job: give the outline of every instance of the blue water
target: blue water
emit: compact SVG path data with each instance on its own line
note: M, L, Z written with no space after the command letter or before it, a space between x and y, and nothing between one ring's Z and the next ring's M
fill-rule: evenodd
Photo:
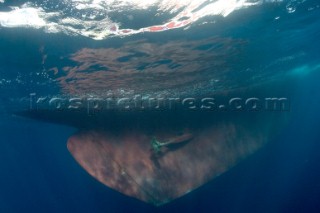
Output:
M0 80L5 79L1 85L0 130L0 212L151 212L320 212L320 206L320 131L320 106L319 61L320 57L318 39L320 34L319 15L319 3L315 1L307 1L300 5L294 13L289 14L281 7L263 7L256 10L242 10L238 15L227 17L223 23L218 22L213 29L205 25L191 27L187 30L168 31L157 34L138 35L128 38L113 38L109 40L93 41L88 38L49 34L37 30L0 28ZM207 43L196 43L216 35L230 37L235 39L242 38L252 41L247 45L238 47L244 51L231 50L235 55L220 60L230 67L221 74L211 75L212 60L203 72L205 76L195 77L194 81L200 83L208 77L219 79L221 83L213 86L217 90L237 88L253 84L257 81L267 81L290 76L297 80L294 88L290 123L262 149L229 171L191 193L184 196L162 207L155 207L126 196L106 187L94 179L83 170L71 156L66 147L67 138L78 130L72 127L41 122L13 115L8 108L19 108L7 100L25 97L31 92L42 94L59 94L69 90L59 84L59 76L42 76L35 73L56 66L71 65L70 59L62 60L58 57L77 52L81 47L96 48L108 46L121 49L123 44L141 40L145 35L150 45L160 40L161 46L172 39L178 43L182 38L187 38L185 45L192 41L196 42L195 46L205 51L209 47ZM45 65L40 64L42 53L37 50L40 45L45 45L48 56L48 60ZM237 19L247 13L258 14L255 20ZM193 95L205 90L212 89L208 84L196 90L190 89ZM274 24L270 10L281 16L279 24ZM174 88L173 82L169 82L167 86L177 93L186 88L184 84L178 89ZM140 93L139 82L133 77L128 79ZM206 54L225 49L219 46L209 50ZM219 40L225 47L230 47L238 42L229 44ZM288 62L280 62L290 56L294 58ZM158 87L147 90L148 93L158 91ZM230 52L226 51L218 57L226 57ZM164 59L159 58L155 61L161 61L167 63ZM84 88L80 87L79 91L87 92ZM70 79L80 84L79 79ZM16 81L18 75L21 81ZM308 10L311 6L316 9Z
M163 207L157 208L125 196L102 185L87 174L73 159L66 148L66 140L75 130L71 128L27 120L8 116L1 120L1 176L0 181L1 185L0 202L1 212L124 212L174 212L179 211L190 212L317 212L319 208L320 187L319 183L320 173L319 161L320 137L319 129L320 115L317 111L320 106L319 86L317 78L308 78L302 82L299 89L300 93L296 101L298 110L293 112L294 119L283 131L279 136L266 147L235 168L211 182L201 187L197 190Z

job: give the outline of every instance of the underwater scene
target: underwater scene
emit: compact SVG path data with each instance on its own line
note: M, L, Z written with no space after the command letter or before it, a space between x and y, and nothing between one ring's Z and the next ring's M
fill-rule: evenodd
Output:
M0 213L41 212L123 212L127 213L170 212L320 212L320 2L316 0L39 0L0 0Z

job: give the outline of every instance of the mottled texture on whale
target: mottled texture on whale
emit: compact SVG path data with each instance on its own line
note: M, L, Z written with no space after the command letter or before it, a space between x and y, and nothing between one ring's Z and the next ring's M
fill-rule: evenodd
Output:
M155 205L162 205L191 191L220 175L263 146L276 130L275 124L280 118L279 113L254 113L250 116L237 113L227 118L208 113L199 113L196 120L186 118L181 122L173 122L169 117L167 122L164 117L154 117L147 120L147 124L137 118L131 125L105 128L93 128L80 131L68 139L68 149L79 164L92 176L107 186L127 195ZM160 141L166 141L182 135L187 141L166 147L156 154L151 143L154 137ZM150 120L154 120L153 124Z

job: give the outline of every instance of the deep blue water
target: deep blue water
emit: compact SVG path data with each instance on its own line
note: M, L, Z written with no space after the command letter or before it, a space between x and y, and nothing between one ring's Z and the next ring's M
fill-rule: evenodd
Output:
M72 62L60 60L59 56L76 52L81 47L97 48L102 46L113 45L121 49L121 39L114 38L113 42L103 41L92 41L85 38L71 38L60 34L51 36L42 32L23 29L0 29L0 79L16 79L17 75L22 76L22 83L15 82L0 85L1 92L0 127L0 212L163 212L320 212L320 131L320 100L319 67L315 68L319 62L319 52L320 46L317 42L319 34L319 8L314 12L306 12L307 5L318 5L317 1L307 1L291 16L277 26L270 24L270 17L258 10L259 19L246 28L247 20L239 20L238 25L232 27L225 25L214 32L219 35L253 40L248 46L242 47L244 51L238 54L223 61L232 64L231 68L241 70L248 66L254 72L226 72L218 77L225 80L217 88L236 88L253 82L244 78L253 75L259 80L267 80L286 77L288 73L293 72L297 80L294 86L290 123L262 149L231 170L189 194L180 198L169 204L157 208L121 194L104 186L89 175L77 164L66 148L66 142L69 136L76 132L76 128L42 122L16 116L7 111L6 100L26 96L31 92L57 94L63 90L52 81L55 77L42 79L35 72L44 69L39 61L41 54L32 50L37 50L39 44L45 45L48 53L48 61L45 68L49 68L53 65L64 67L59 62L68 64ZM149 44L163 38L162 44L171 38L162 35L171 35L176 42L183 36L188 38L188 42L204 40L213 36L205 26L196 26L188 31L163 32L159 35L146 35ZM271 63L288 56L295 56L301 52L305 54L287 63ZM304 65L308 65L300 73L291 71ZM281 9L270 9L276 13L285 12ZM284 33L276 34L276 28L282 29ZM224 24L235 21L231 16ZM196 47L208 48L200 42ZM140 35L131 39L141 40ZM204 78L194 79L201 82ZM200 31L196 36L194 31ZM230 53L226 52L221 57ZM215 50L221 50L218 46Z
M0 204L1 212L121 212L175 212L179 211L188 212L315 212L319 211L320 186L319 182L320 174L319 162L320 138L319 128L320 122L320 115L317 111L320 106L319 85L317 75L303 80L299 86L300 94L295 99L292 122L270 144L235 168L211 182L201 187L195 191L163 207L157 208L125 196L102 185L87 174L73 159L66 149L66 139L76 130L68 127L60 126L7 116L1 120L1 176L0 181L1 185Z

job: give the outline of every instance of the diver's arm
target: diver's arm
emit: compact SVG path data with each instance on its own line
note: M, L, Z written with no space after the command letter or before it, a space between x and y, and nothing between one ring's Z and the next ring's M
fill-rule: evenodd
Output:
M154 149L158 149L163 146L167 146L167 145L180 143L185 142L192 139L193 137L193 135L191 134L183 134L183 135L173 138L166 142L162 142L158 141L154 138L152 141L152 145Z

